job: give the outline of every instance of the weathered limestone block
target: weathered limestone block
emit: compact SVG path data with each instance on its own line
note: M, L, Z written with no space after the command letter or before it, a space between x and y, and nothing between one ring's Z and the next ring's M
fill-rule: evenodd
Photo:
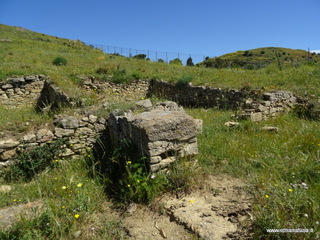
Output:
M26 134L26 135L22 137L22 141L26 143L28 143L32 142L36 140L36 135L33 133L28 133L30 134Z
M37 141L38 142L42 143L45 142L52 140L54 136L52 132L50 130L46 129L41 129L39 130L38 131L36 135Z
M55 120L55 125L62 128L67 129L75 129L79 127L79 120L76 118L72 116L65 116L67 117L63 117L59 119Z
M55 136L59 138L73 136L75 132L74 129L66 129L60 128L56 128L54 129L55 135Z
M146 100L141 100L137 102L136 101L136 105L139 109L140 108L147 110L151 110L152 108L152 102L148 99L144 99Z
M160 108L138 114L128 113L118 117L116 113L110 114L109 121L109 128L111 140L114 145L118 144L124 139L128 140L135 145L140 155L148 157L150 167L150 171L154 172L162 169L166 167L178 157L182 157L193 156L197 154L198 150L196 138L199 128L199 122L197 123L192 117L188 115L180 108L170 102L168 107L164 104L159 104ZM165 109L174 109L172 112Z
M0 161L6 161L16 156L16 150L14 149L10 150L4 152L0 154Z
M85 136L92 135L94 134L93 130L87 127L82 127L84 128L78 128L75 133L75 136Z
M4 140L0 141L0 149L7 149L17 147L19 145L19 141L17 141L13 139L7 139L9 140Z

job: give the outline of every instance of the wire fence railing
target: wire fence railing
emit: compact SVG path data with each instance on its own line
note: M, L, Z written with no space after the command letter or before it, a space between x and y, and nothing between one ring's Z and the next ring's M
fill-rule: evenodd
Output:
M191 57L194 64L204 61L208 56L207 55L199 54L195 54L189 53L191 54L175 52L164 51L146 50L142 50L131 48L122 47L98 44L86 43L87 44L108 54L118 54L127 57L131 58L138 55L142 54L146 55L146 58L151 59L149 60L157 62L162 61L168 63L174 59L178 58L179 59L180 59L183 64L186 65L187 60L190 56Z

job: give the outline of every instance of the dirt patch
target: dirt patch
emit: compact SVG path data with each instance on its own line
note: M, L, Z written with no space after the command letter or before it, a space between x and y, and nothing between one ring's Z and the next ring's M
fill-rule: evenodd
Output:
M200 238L205 240L220 239L252 239L252 206L253 198L248 192L245 185L241 180L225 176L207 176L202 183L202 187L194 190L189 195L165 194L158 199L150 206L131 204L124 210L114 209L114 205L110 202L106 201L100 211L89 216L87 222L83 223L83 228L75 233L79 239L87 239L93 237L105 227L104 224L106 220L120 223L119 227L113 230L121 229L121 235L130 239L141 240L147 240L151 239L158 240L167 239L188 240ZM42 205L40 201L8 207L0 209L0 229L7 229L17 220L21 214L28 214L29 212L41 209ZM113 228L109 226L110 230L106 234L110 235Z
M36 201L34 202L30 202L26 204L22 204L11 206L4 208L0 209L0 229L2 230L6 230L10 228L20 217L22 215L27 218L33 216L40 211L43 205L44 204L40 201Z
M187 195L178 197L168 194L156 202L157 211L152 211L148 208L144 206L133 205L128 207L127 214L122 221L129 234L132 239L192 239L196 236L202 239L252 239L252 232L251 228L252 222L252 217L251 208L252 198L245 189L246 185L239 180L226 176L209 176L204 182L204 188L194 191ZM164 214L159 213L164 212Z

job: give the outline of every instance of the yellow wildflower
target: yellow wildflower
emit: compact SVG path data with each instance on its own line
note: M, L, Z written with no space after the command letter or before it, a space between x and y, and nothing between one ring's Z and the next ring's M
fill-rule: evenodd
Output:
M288 189L289 192L293 192L293 189Z
M63 191L64 190L68 188L65 186L62 187Z
M265 197L268 198L269 198L269 195L266 194Z
M194 203L194 200L191 200L188 202L193 203Z
M75 214L74 216L77 220L80 216L79 214Z
M80 183L76 186L79 188L80 188L84 185L81 183Z

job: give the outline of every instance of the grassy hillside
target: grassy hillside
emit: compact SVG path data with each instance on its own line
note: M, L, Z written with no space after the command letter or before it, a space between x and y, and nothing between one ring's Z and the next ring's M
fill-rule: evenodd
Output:
M204 121L203 134L198 137L199 153L197 157L201 169L200 174L193 169L185 169L174 176L177 182L192 186L202 178L202 173L218 175L224 174L242 179L249 185L247 191L254 195L252 224L254 225L255 239L318 239L320 216L319 206L320 200L320 166L319 162L320 146L319 122L300 119L292 113L258 123L243 120L238 127L228 128L224 126L234 112L211 109L186 109L187 113ZM153 78L174 82L191 82L195 85L207 85L215 87L240 88L263 88L267 90L281 89L317 99L320 95L320 64L317 56L311 54L313 61L305 61L306 51L280 48L264 48L227 54L222 57L229 61L236 59L257 60L268 63L266 67L252 70L235 67L220 68L186 67L109 55L77 41L68 40L33 32L22 28L0 25L0 80L4 81L8 77L15 75L46 74L65 91L74 97L83 97L83 93L93 97L98 93L81 91L81 81L78 75L92 75L103 81L112 81L125 83L135 80ZM52 159L51 163L54 167L48 168L29 182L10 182L0 177L0 184L7 184L13 187L12 191L1 195L0 207L12 206L33 201L40 200L47 209L33 221L23 219L7 231L0 231L0 239L125 239L126 235L120 220L106 214L106 204L110 204L106 190L107 184L113 184L109 178L103 178L95 171L96 161L89 149L87 154L81 158L69 161L60 158ZM43 121L50 122L52 118L41 116L29 109L12 111L0 108L0 116L7 117L1 124L0 131L25 131L27 126L17 127L14 122L34 121L39 126ZM314 229L313 235L307 234L280 233L268 234L265 229L282 229L280 228L301 229ZM67 65L56 66L51 62L59 56L67 60ZM262 126L274 126L279 128L279 133L262 131ZM156 185L146 185L151 189L165 189L160 181ZM144 182L139 174L135 182ZM124 194L128 193L128 188L123 188ZM136 191L135 197L143 192ZM78 231L83 235L76 238ZM276 53L281 55L276 59Z
M303 63L307 62L312 63L320 61L320 55L313 52L309 52L304 50L296 50L287 48L271 47L264 48L260 48L243 51L239 51L232 53L227 54L217 57L206 60L198 65L208 67L215 68L238 67L249 69L257 69L265 67L271 64L276 64L278 67L280 69L287 66L297 66Z
M200 67L188 67L152 62L145 60L132 59L120 56L109 55L84 44L80 41L69 40L30 31L22 28L3 25L0 25L0 55L1 59L0 64L0 80L4 80L8 77L15 75L42 74L47 75L63 89L74 96L84 94L76 87L82 82L75 76L80 75L93 75L102 80L107 80L119 82L128 82L135 79L146 79L155 78L173 82L182 81L190 81L195 85L207 85L215 87L236 88L240 89L244 87L248 88L282 89L292 91L298 94L303 94L306 92L319 96L320 80L320 63L309 62L303 61L296 65L282 65L281 71L276 63L273 63L264 68L256 70L248 70L240 68L233 68L215 69ZM58 56L64 57L67 61L66 66L56 66L51 63ZM286 52L287 56L294 56L293 52L300 52L297 50L283 49L279 52ZM265 54L261 57L272 56L272 50L265 48ZM241 55L242 52L226 55L229 59L234 55ZM255 50L254 54L261 53L262 50ZM306 52L300 51L301 59Z

